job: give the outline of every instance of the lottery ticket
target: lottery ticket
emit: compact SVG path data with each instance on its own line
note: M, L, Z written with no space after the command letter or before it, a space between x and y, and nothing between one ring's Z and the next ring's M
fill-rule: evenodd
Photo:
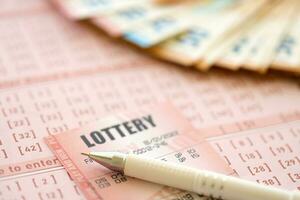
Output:
M90 17L101 14L102 13L107 13L123 7L129 6L137 2L142 1L140 0L128 0L124 1L114 0L100 0L96 1L92 0L53 0L54 4L68 17L74 19L82 19Z
M225 136L221 136L209 139L211 143L220 154L224 156L230 166L234 169L236 173L245 178L259 183L280 188L291 190L300 189L300 150L299 146L300 142L300 123L299 118L288 122L265 125L254 129L245 130L241 130L233 134L229 134ZM276 120L272 116L265 120L269 121ZM256 124L259 120L254 120Z
M48 199L62 199L83 200L85 199L79 188L76 185L71 179L65 170L61 167L57 167L49 170L46 170L34 173L23 174L23 175L7 177L0 180L0 196L1 200L5 200L20 199L25 200L30 199L41 199L39 200Z
M64 166L75 182L88 199L102 198L103 199L118 199L126 197L126 199L156 199L157 194L165 190L163 186L127 177L120 173L112 172L106 169L90 159L80 154L81 152L100 151L107 151L112 150L132 153L160 159L169 162L175 162L203 169L211 170L229 174L234 174L222 158L218 156L211 146L207 143L201 135L197 134L195 129L168 103L163 103L150 108L129 113L116 115L108 118L103 119L78 129L73 130L48 137L46 141L49 146Z
M95 70L85 71L86 76L81 73L71 73L73 78L57 79L51 79L46 83L42 82L38 83L34 76L20 81L20 85L12 85L2 84L0 96L0 114L2 121L0 121L1 132L6 134L0 135L0 155L1 159L0 166L0 176L8 176L42 170L60 166L60 164L43 141L43 137L78 127L95 120L107 113L119 112L141 106L146 106L153 102L171 100L191 122L196 128L217 124L221 121L225 123L248 119L280 112L287 112L293 110L299 110L299 81L291 79L270 76L258 77L241 73L235 74L218 71L206 74L199 74L192 71L183 71L168 65L153 64L148 66L144 63L135 68L105 71L105 73L94 74ZM41 73L40 77L44 77Z
M241 2L238 4L217 12L202 16L198 18L198 23L186 32L172 39L170 39L157 46L152 49L154 54L172 61L178 62L185 65L191 65L203 57L204 54L209 48L217 46L221 42L219 38L226 38L226 35L231 34L246 20L256 13L267 1L256 1L249 3Z
M262 184L274 186L292 190L298 188L300 183L299 174L297 171L297 160L292 157L297 157L297 138L299 141L299 129L295 125L300 119L300 112L294 112L292 113L282 113L278 115L272 115L264 117L239 121L235 123L225 124L198 129L198 132L205 136L218 136L211 139L210 142L219 153L234 169L238 175L252 181L256 181ZM80 200L84 199L79 188L72 181L62 167L58 167L34 173L1 178L0 185L0 197L7 199L25 199L40 198L44 199L51 198L73 199ZM157 199L161 199L167 197L175 197L185 199L198 199L198 196L186 192L175 190L171 188L164 188L153 195ZM289 157L292 158L288 167L284 170L276 160L276 157L282 161ZM248 168L258 171L252 175ZM273 172L265 170L266 164ZM280 135L273 130L275 130L280 129Z
M197 20L201 15L221 9L231 4L233 2L230 0L224 1L201 1L200 3L183 6L179 8L175 11L176 15L173 14L173 13L162 16L149 21L147 23L136 26L136 27L128 32L124 32L124 39L125 39L137 45L142 47L147 48L156 44L170 37L185 31L194 24L194 25L198 23Z

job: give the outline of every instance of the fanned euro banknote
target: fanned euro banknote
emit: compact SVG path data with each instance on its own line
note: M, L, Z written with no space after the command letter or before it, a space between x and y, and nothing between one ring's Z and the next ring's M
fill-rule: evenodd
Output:
M59 10L71 20L88 20L97 27L113 37L121 38L160 58L184 66L190 66L202 70L207 70L213 67L220 67L232 70L244 69L264 73L270 69L280 70L300 75L300 31L299 27L300 11L300 0L193 0L170 4L159 4L152 0L52 0Z

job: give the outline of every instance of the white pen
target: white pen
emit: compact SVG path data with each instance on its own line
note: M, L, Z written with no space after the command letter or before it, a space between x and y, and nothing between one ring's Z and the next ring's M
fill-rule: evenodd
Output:
M91 152L81 154L88 156L95 161L108 168L115 171L122 171L125 175L160 184L180 189L218 198L221 198L227 200L300 200L300 191L289 191L263 185L253 182L234 177L199 169L193 168L178 164L145 157L132 154L127 154L116 152Z

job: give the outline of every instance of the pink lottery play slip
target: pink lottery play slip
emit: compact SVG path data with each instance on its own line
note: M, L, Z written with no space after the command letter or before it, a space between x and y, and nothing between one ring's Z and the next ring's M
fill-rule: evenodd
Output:
M168 162L175 162L190 166L219 172L227 174L233 174L233 172L222 158L213 149L204 139L178 111L172 106L167 103L163 103L152 107L134 112L114 115L110 117L104 118L83 127L47 137L47 143L76 183L88 199L130 199L156 199L162 193L176 197L179 195L196 195L192 194L181 193L173 189L168 189L160 185L155 184L127 177L120 173L110 171L85 156L81 155L81 152L100 151L113 151L130 152L140 155L164 160Z

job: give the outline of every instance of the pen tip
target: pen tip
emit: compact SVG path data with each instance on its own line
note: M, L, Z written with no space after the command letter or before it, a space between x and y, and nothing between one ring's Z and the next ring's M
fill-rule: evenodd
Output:
M89 153L81 153L82 155L89 156Z

